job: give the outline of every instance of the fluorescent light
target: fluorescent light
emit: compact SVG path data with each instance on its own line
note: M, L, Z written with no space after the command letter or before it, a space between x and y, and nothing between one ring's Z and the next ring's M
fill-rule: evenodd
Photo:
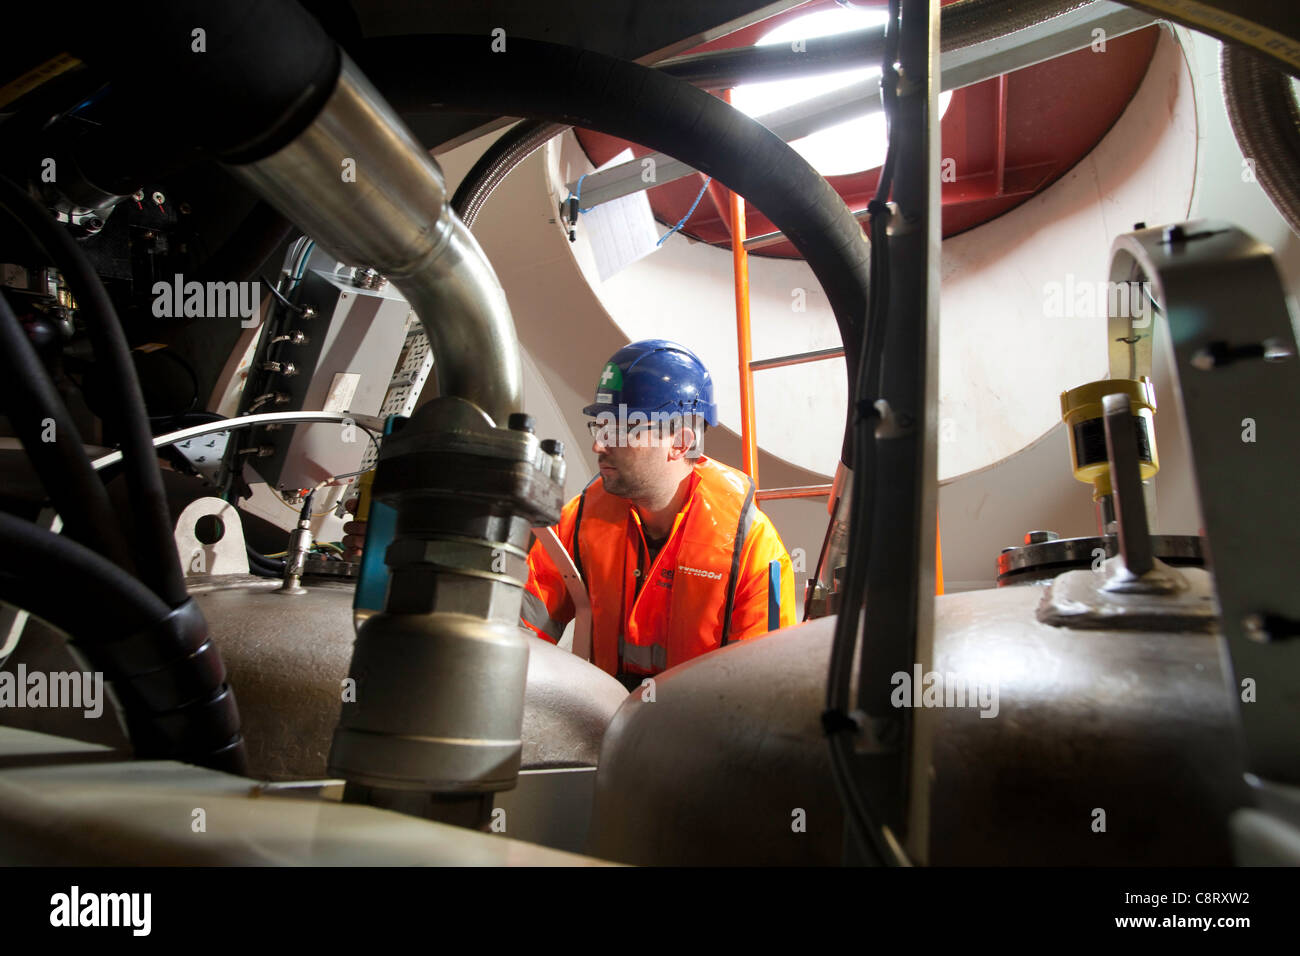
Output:
M828 127L794 141L789 144L824 176L858 172L880 166L884 161L887 143L884 114L877 112ZM742 85L732 90L731 104L749 116L760 118L764 115L880 74L880 66L870 66L817 76ZM888 17L886 10L837 7L806 15L779 25L762 36L757 45L766 46L816 38L884 25ZM952 92L943 92L939 98L940 118L946 112Z

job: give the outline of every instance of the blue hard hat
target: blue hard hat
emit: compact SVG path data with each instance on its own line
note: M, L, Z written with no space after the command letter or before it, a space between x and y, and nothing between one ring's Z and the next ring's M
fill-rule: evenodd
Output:
M583 408L584 414L594 417L603 412L618 414L619 406L625 405L628 413L641 412L648 417L655 412L700 414L710 426L717 425L717 410L714 402L711 375L698 357L686 347L667 340L649 339L628 344L615 353L603 368L597 382L594 403Z

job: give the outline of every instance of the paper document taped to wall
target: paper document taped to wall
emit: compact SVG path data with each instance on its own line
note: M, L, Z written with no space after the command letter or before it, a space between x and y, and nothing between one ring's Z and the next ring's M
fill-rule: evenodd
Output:
M658 239L658 232L645 189L639 190L629 195L603 203L581 214L594 257L599 278L602 282L654 250ZM633 159L631 150L627 149L614 157L600 169L627 162Z

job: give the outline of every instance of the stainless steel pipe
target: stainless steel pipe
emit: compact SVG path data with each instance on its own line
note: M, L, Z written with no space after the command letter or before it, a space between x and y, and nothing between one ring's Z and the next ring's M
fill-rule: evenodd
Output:
M434 354L438 392L466 399L482 408L500 426L521 407L522 373L516 334L506 297L480 246L451 209L442 171L360 70L344 54L337 84L318 117L293 141L267 158L229 168L339 260L375 268L396 283L420 317Z

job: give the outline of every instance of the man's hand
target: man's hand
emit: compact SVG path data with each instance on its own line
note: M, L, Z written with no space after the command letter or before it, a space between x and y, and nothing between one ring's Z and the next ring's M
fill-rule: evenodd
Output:
M343 525L344 536L341 542L344 548L344 558L348 561L360 561L364 545L367 526L367 521L351 521ZM359 497L354 497L345 502L344 510L354 515L359 504Z

